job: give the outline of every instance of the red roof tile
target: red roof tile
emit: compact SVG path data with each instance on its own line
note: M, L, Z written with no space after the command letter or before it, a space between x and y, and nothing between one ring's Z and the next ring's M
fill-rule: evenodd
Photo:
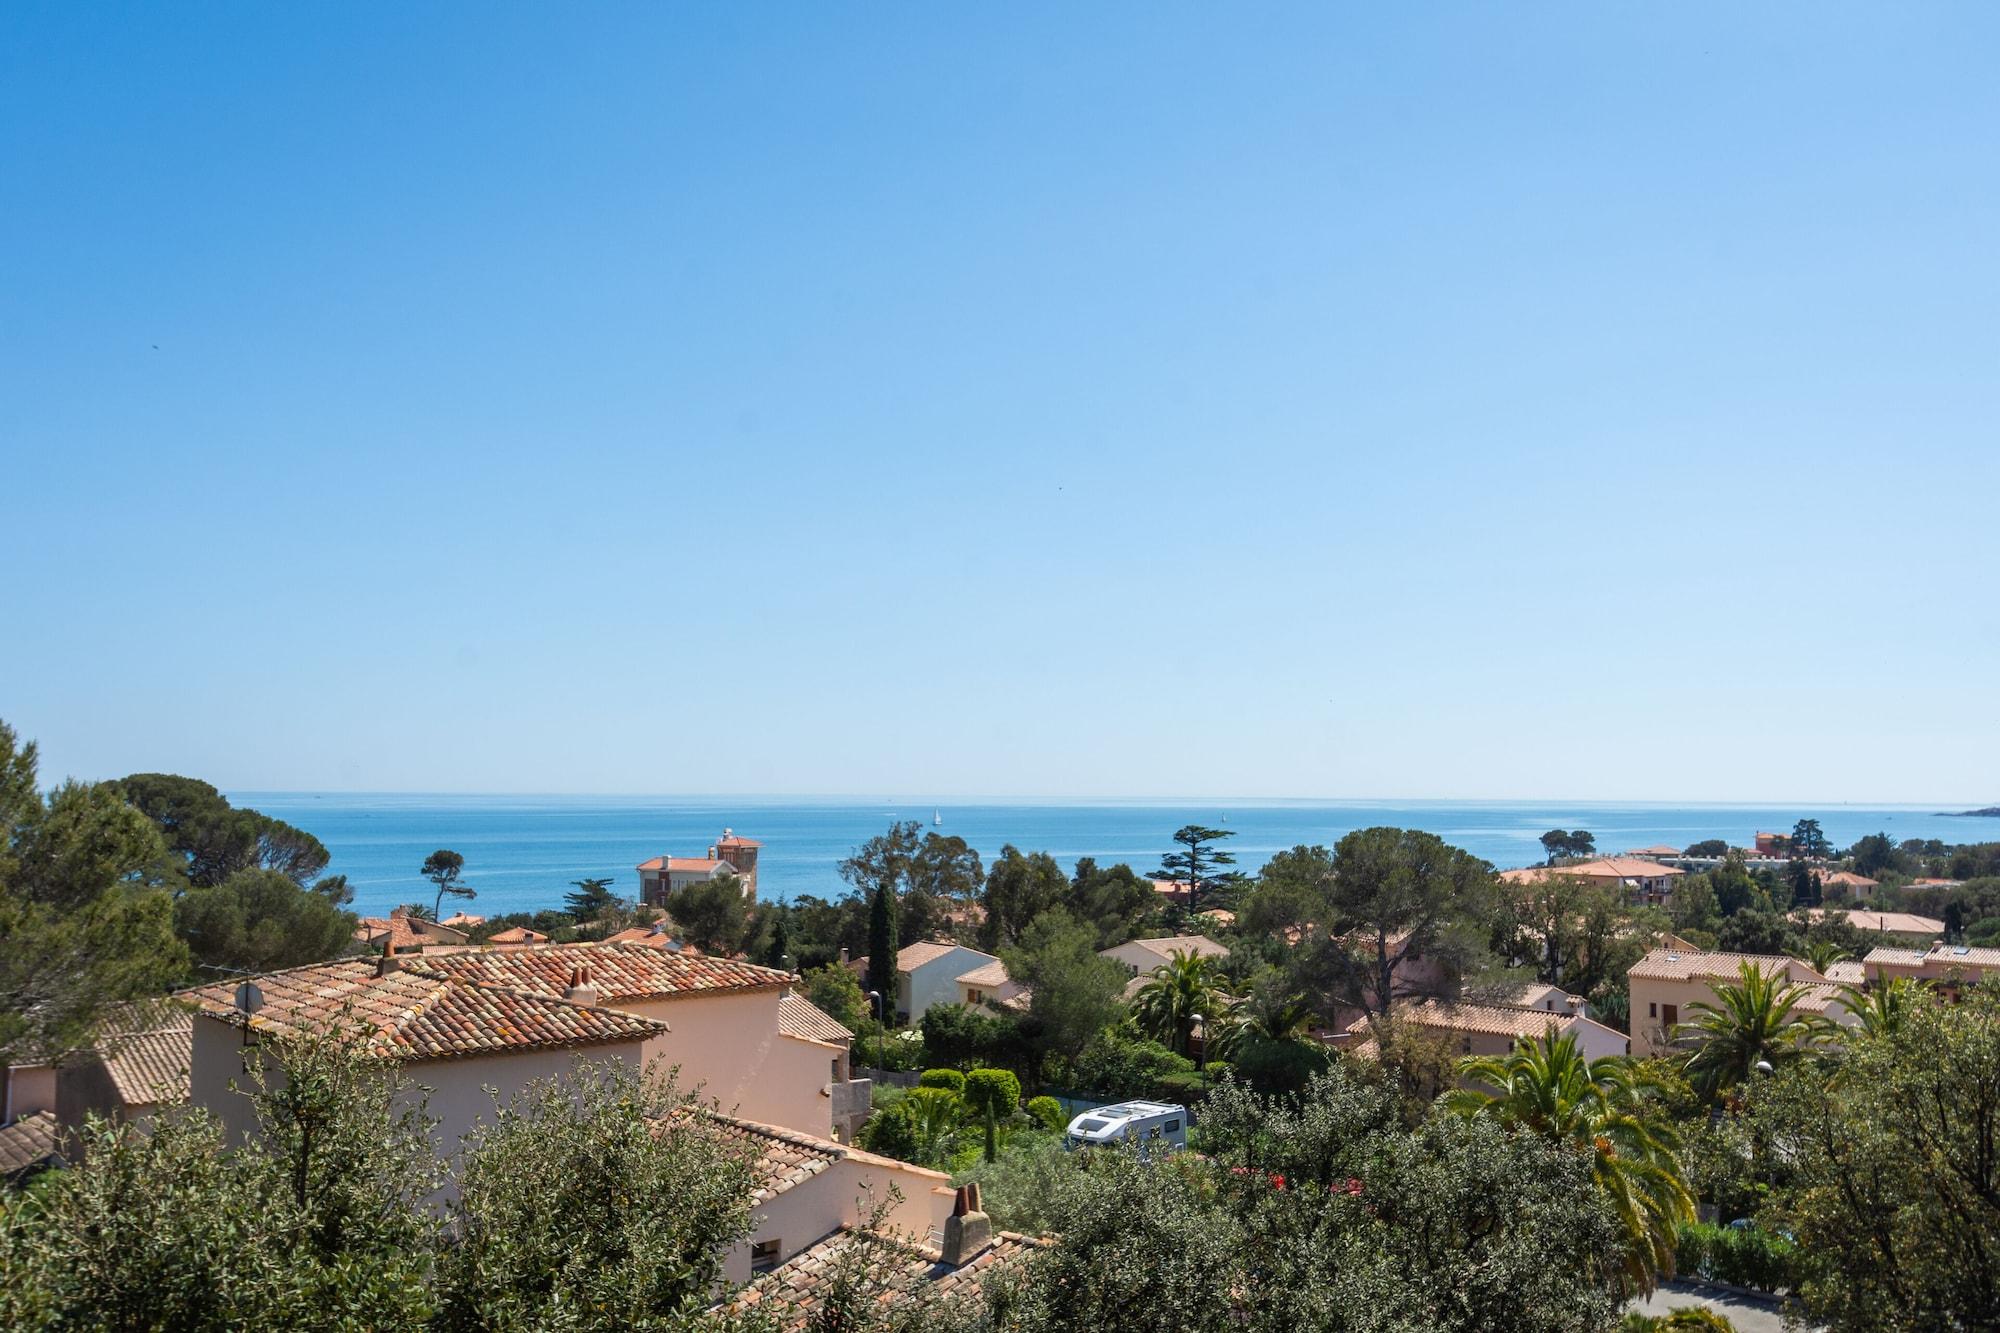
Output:
M569 1047L644 1039L669 1031L665 1024L608 1008L578 1005L560 999L438 974L427 969L440 959L412 959L405 968L382 973L372 958L314 965L254 977L264 1005L248 1018L233 1002L238 981L219 983L189 992L205 1014L252 1030L282 1036L333 1029L345 1023L361 1027L374 1054L402 1061L475 1056L528 1049Z
M43 1111L17 1120L12 1124L0 1129L0 1174L13 1175L57 1158L57 1122L53 1111Z
M420 961L425 971L506 986L534 994L560 996L568 986L571 971L579 963L588 963L603 1004L707 992L784 987L794 982L793 974L734 960L666 950L641 944L606 942L540 946L502 951L484 951L425 956Z
M96 1050L119 1098L129 1108L187 1101L192 1054L193 1007L175 1001L155 1005L125 1006L116 1026L107 1021Z
M989 1246L955 1269L943 1264L939 1250L888 1237L843 1229L799 1253L732 1295L724 1306L730 1314L755 1314L770 1320L779 1333L797 1333L815 1326L845 1253L856 1244L882 1245L887 1288L876 1295L877 1304L886 1306L921 1299L977 1299L987 1274L1023 1263L1051 1242L1011 1232L997 1231Z
M779 1031L784 1035L820 1042L836 1044L852 1041L854 1034L837 1020L801 995L788 991L779 1002Z

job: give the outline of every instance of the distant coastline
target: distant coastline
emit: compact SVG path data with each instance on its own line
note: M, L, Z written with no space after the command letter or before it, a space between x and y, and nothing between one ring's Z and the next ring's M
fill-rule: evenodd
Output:
M1941 817L1964 818L1962 817L2000 818L2000 806L1991 806L1977 809L1957 812L1940 812Z
M1253 873L1277 852L1302 844L1333 845L1346 831L1376 825L1425 829L1503 869L1538 864L1547 856L1538 839L1549 828L1589 829L1599 849L1614 853L1661 843L1678 847L1715 837L1746 846L1759 831L1788 831L1799 818L1816 818L1837 846L1880 831L1899 843L1912 838L1960 841L1975 831L1931 813L1936 806L1669 804L1566 801L1262 801L971 803L943 798L818 799L294 793L246 790L227 792L232 802L285 820L317 836L333 854L329 872L348 875L356 911L382 916L399 903L431 899L419 867L432 849L449 848L465 856L464 880L479 894L467 910L488 915L556 907L578 878L609 877L615 894L636 895L638 863L661 855L700 856L726 827L763 842L758 891L766 899L837 898L849 888L837 871L842 860L893 820L912 819L968 842L988 865L1006 845L1051 853L1067 873L1085 856L1151 873L1180 825L1197 822L1228 829L1237 867Z

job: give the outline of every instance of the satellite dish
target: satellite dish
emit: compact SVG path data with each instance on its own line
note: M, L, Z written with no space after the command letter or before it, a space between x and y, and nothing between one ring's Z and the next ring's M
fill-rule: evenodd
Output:
M263 1006L264 998L261 989L253 982L245 981L236 988L234 995L234 1006L246 1015L253 1015Z

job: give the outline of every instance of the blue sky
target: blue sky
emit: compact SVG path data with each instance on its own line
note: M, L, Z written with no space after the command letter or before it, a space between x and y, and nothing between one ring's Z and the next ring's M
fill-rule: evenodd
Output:
M42 741L48 776L182 770L236 789L1998 801L2000 222L2000 12L1989 6L125 6L0 8L0 495L4 497L0 715Z

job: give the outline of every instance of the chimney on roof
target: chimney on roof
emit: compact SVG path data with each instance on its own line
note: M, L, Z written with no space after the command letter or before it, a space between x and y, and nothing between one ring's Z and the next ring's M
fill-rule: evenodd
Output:
M572 969L568 986L565 990L563 998L573 1003L584 1005L596 1005L599 1001L599 992L592 981L589 963L579 963Z
M842 946L839 952L839 964L844 967L848 965L850 961L850 951L848 947Z
M1580 1012L1583 1004L1583 997L1573 994L1569 994L1565 996L1567 1006L1572 1013Z
M402 961L397 952L393 930L384 937L383 954L377 962L377 977L386 976L402 969Z
M941 1261L950 1268L957 1268L968 1262L990 1246L992 1239L991 1219L981 1208L980 1186L975 1182L957 1189L953 1215L945 1223Z

